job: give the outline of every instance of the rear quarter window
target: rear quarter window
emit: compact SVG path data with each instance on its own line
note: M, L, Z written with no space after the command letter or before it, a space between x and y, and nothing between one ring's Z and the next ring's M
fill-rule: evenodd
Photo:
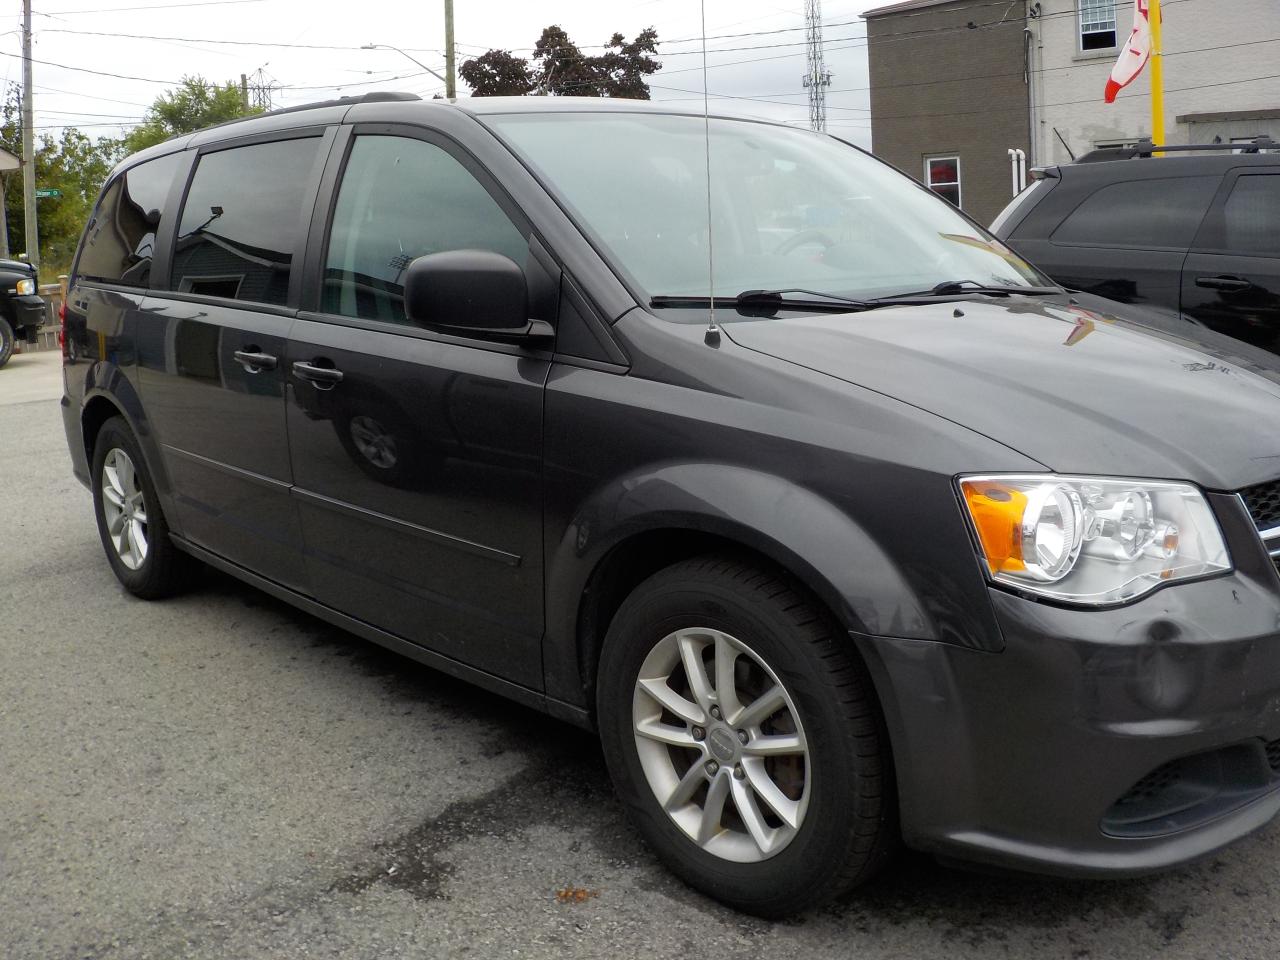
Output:
M1052 233L1050 239L1054 244L1144 248L1188 248L1221 181L1219 176L1194 176L1122 181L1103 186L1078 205Z
M179 152L136 165L115 178L104 191L94 216L86 230L77 265L77 275L87 279L145 288L149 285L156 240L165 214L165 202L183 158Z

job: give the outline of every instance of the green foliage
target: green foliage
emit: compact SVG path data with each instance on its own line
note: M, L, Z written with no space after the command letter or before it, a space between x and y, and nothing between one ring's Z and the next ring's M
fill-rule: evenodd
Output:
M561 27L553 25L544 29L534 48L532 62L502 50L490 50L481 56L464 62L459 71L476 96L529 95L616 97L648 100L650 93L644 78L656 72L662 64L652 56L657 52L657 31L651 27L640 32L632 42L626 42L622 34L614 33L602 54L586 57Z
M51 280L60 272L66 272L103 181L120 157L120 142L108 139L95 140L73 128L64 128L56 138L46 132L35 140L35 170L37 187L59 189L61 197L38 199L41 281ZM21 173L16 172L5 175L4 194L7 212L9 249L12 255L25 249L25 222ZM19 157L22 153L21 88L12 83L5 91L0 108L0 146Z
M259 108L244 108L240 87L232 81L220 86L198 76L184 77L179 88L160 95L148 109L143 122L124 136L123 145L126 154L133 153L178 135L259 112Z

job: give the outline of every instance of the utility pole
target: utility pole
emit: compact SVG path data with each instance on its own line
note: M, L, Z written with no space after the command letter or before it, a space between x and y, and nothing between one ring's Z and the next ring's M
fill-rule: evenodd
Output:
M446 98L451 99L456 97L455 47L454 40L454 13L453 0L444 0L445 32L445 55L446 63L445 72Z
M34 141L32 95L31 0L23 0L23 71L22 150L25 239L27 260L38 268L39 258L36 200L35 193Z
M807 57L806 72L802 79L802 86L808 90L810 127L815 131L826 132L825 98L826 88L831 84L832 74L825 69L823 45L821 0L805 0L805 33L807 48L806 53Z
M246 74L242 73L240 77L241 107L243 113L247 114L249 109L248 79Z

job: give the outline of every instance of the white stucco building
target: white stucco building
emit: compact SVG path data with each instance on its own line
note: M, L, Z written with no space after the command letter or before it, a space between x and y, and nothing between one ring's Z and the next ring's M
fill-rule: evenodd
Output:
M1268 135L1280 141L1280 0L1162 0L1166 130L1168 143L1228 142ZM1102 101L1106 80L1132 25L1133 0L1038 0L1026 4L1032 164L1048 164L1068 161L1068 148L1078 156L1096 147L1131 143L1151 135L1150 67L1109 106Z

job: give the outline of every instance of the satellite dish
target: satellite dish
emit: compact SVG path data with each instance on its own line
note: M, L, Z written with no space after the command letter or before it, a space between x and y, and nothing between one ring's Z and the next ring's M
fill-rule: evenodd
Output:
M19 158L13 154L0 148L0 174L11 172L19 170L21 166L21 162Z

